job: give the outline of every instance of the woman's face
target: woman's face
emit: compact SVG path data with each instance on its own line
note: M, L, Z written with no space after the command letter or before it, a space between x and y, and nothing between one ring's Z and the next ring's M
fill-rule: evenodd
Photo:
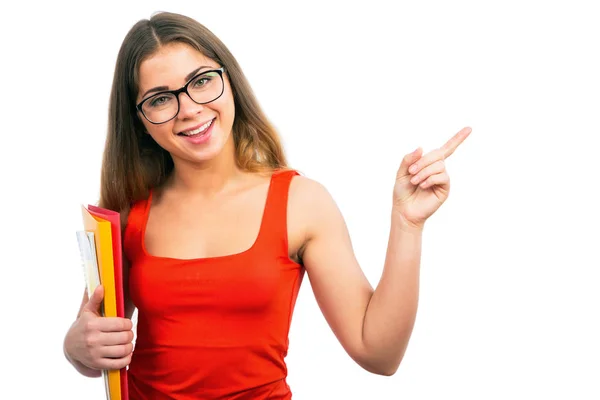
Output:
M215 100L206 104L197 104L185 93L179 93L179 112L176 117L164 123L156 124L150 123L142 114L138 113L147 131L158 144L170 153L176 163L179 160L195 163L210 160L220 153L230 138L235 113L233 97L228 79L224 72L223 77L223 94ZM187 44L179 43L171 43L163 47L155 54L141 63L139 74L139 88L136 104L165 90L177 90L184 86L193 77L203 72L221 68L218 64ZM188 88L195 98L201 102L209 100L220 93L221 81L217 74L212 74L193 82ZM175 100L159 96L145 103L146 115L164 116L170 114L166 109L169 101L176 105ZM155 122L163 120L159 118Z

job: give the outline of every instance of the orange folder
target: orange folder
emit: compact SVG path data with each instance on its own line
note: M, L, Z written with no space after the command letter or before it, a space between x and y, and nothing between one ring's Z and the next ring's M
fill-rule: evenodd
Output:
M104 288L103 313L104 317L117 317L117 308L124 308L123 300L122 273L120 275L121 285L116 285L115 262L115 254L118 258L122 257L120 251L121 247L119 242L118 251L113 251L112 224L110 220L105 219L98 210L95 211L89 210L82 206L82 211L83 223L85 231L94 232L94 237L100 281ZM121 388L121 370L104 370L103 375L105 380L107 396L109 400L127 400L128 396L122 397L122 389L126 389L126 386ZM121 306L117 307L117 292L120 292ZM122 266L120 258L117 262ZM120 227L119 232L120 237Z

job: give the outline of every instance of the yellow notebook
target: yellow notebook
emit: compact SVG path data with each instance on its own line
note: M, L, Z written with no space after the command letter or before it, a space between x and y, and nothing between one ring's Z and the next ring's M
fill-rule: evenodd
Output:
M113 254L112 247L111 222L94 216L82 205L82 213L84 228L86 232L93 232L94 236L96 254L97 256L100 281L104 288L103 312L103 316L108 317L117 317L116 295ZM104 370L103 374L106 386L106 392L109 400L121 400L121 395L120 370ZM95 290L96 287L87 289Z

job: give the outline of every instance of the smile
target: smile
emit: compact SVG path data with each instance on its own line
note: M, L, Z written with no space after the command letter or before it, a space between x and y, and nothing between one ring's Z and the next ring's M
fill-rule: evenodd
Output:
M190 130L181 132L177 135L189 136L203 135L210 127L214 121L214 119L212 119L199 127L195 129Z

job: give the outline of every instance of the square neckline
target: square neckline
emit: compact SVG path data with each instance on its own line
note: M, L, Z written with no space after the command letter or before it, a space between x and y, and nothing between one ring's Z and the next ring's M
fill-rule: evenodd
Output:
M267 191L267 195L263 209L258 233L252 245L247 249L240 252L217 256L193 258L181 258L153 255L148 252L145 241L146 231L150 210L152 205L153 189L150 189L148 198L146 202L144 213L144 218L140 235L141 247L144 257L158 260L182 262L200 262L226 260L231 258L243 256L254 251L261 238L264 234L263 232L265 227L266 215L268 211L272 196L274 177L281 171L274 171L269 178L269 186Z

